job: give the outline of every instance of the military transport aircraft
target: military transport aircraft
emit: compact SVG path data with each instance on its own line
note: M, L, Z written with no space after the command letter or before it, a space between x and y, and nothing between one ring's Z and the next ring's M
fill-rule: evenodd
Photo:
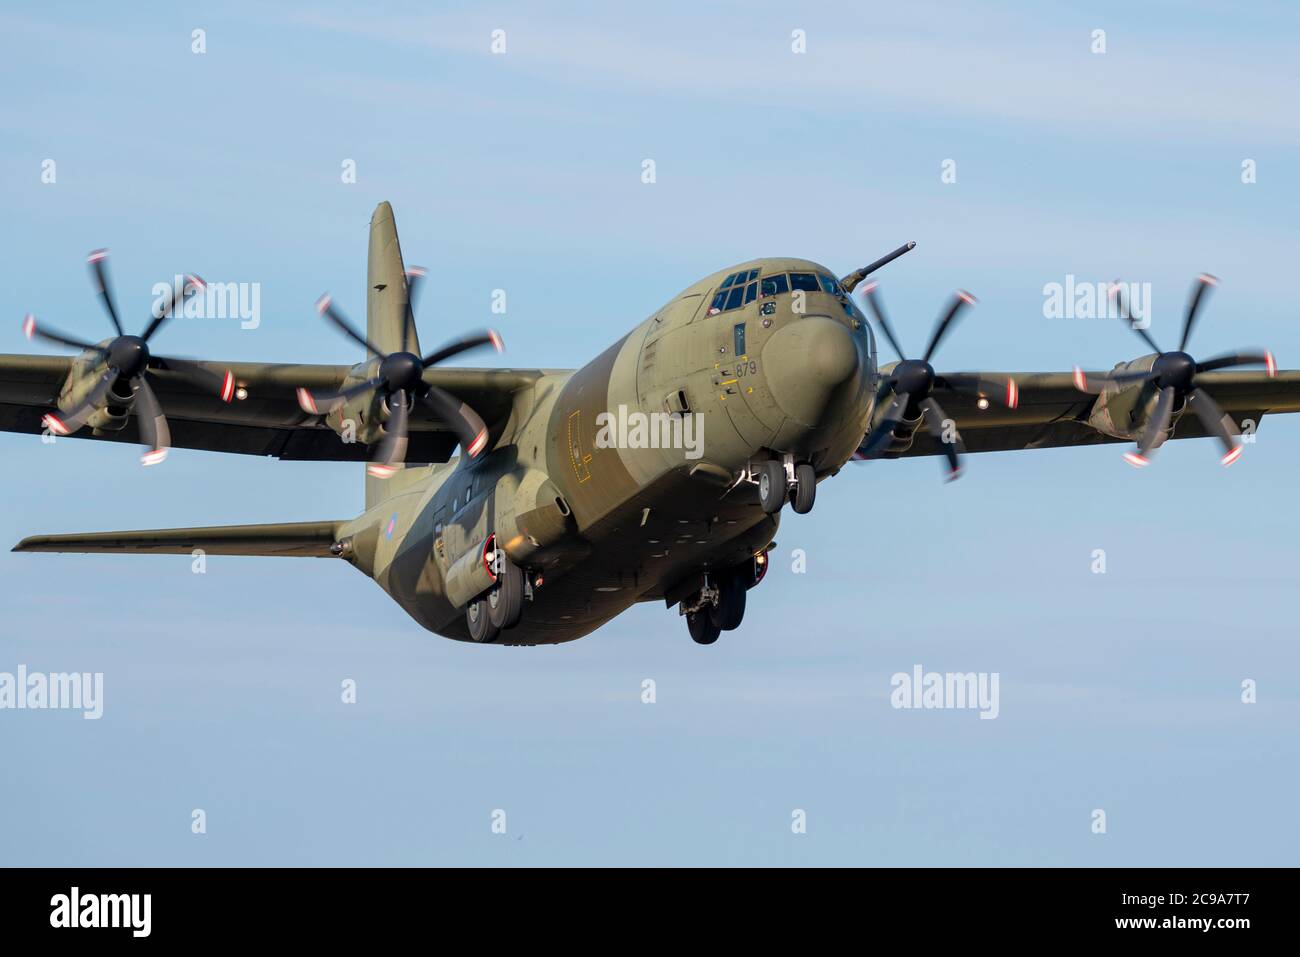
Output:
M53 330L29 315L26 335L76 349L75 358L0 355L0 429L144 443L146 464L160 462L168 446L311 460L368 461L363 514L356 518L297 523L35 536L14 550L331 557L347 561L373 579L423 627L452 639L519 645L558 643L588 634L638 601L658 600L677 607L695 641L706 645L742 623L748 590L762 581L784 504L803 514L813 508L817 484L852 460L938 454L950 478L960 471L961 453L1137 441L1126 457L1139 466L1168 438L1214 437L1228 465L1238 456L1240 427L1269 413L1300 411L1300 372L1279 372L1267 352L1237 353L1197 362L1185 348L1213 277L1199 277L1176 351L1162 352L1146 330L1134 327L1154 352L1105 372L939 373L932 364L936 350L973 297L960 291L944 311L919 358L907 358L871 284L864 299L900 361L878 367L873 329L851 296L869 274L910 249L911 243L841 279L814 261L760 258L713 273L691 285L578 370L438 367L442 360L501 339L485 330L423 355L414 320L415 295L424 272L404 268L391 206L381 202L370 225L366 329L355 329L328 296L317 303L321 315L367 351L359 364L321 365L195 362L152 354L152 338L187 297L203 293L202 279L187 277L159 304L140 336L125 334L110 287L103 250L90 255L91 276L117 335L96 343ZM1263 371L1221 371L1254 363Z

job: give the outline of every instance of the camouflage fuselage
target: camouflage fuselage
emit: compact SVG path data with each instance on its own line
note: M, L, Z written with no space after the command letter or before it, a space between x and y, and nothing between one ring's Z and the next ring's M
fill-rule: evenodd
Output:
M773 540L778 520L760 510L754 484L745 480L749 463L773 457L812 462L819 478L835 473L852 455L868 425L876 354L867 322L845 297L821 290L768 295L714 314L710 308L723 277L738 273L832 275L808 260L768 258L724 270L691 286L578 371L547 374L516 395L513 413L495 437L493 450L473 461L407 469L387 481L384 500L344 527L354 564L371 576L421 625L443 636L468 641L463 604L456 602L456 562L492 535L516 563L544 575L519 625L500 636L503 644L557 643L586 635L639 600L679 600L698 586L703 571L738 565Z

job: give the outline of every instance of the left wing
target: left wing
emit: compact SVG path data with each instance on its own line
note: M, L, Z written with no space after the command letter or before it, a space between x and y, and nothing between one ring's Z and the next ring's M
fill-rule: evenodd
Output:
M170 427L172 447L271 456L283 459L330 461L366 461L370 451L364 443L346 443L317 416L308 415L298 406L297 389L338 390L353 367L340 365L198 362L200 366L220 376L228 369L235 375L236 397L228 404L162 368L152 372L155 391ZM73 367L74 358L27 355L0 355L0 430L33 434L44 433L43 416L57 411L57 399ZM491 428L499 427L509 417L515 392L532 384L543 374L536 370L438 368L426 370L423 381L440 387L474 408ZM408 462L417 463L445 462L457 445L455 434L426 412L412 413ZM87 426L72 434L76 437L135 443L141 441L134 414L120 431L96 434Z
M1005 407L993 393L986 409L979 409L977 395L943 389L944 374L937 377L935 391L945 412L954 420L961 438L963 450L970 453L1100 444L1132 441L1132 437L1108 434L1089 423L1103 398L1076 389L1074 373L979 373L959 374L963 378L1002 383L1012 378L1018 386L1018 404L1014 409ZM1278 372L1275 377L1256 371L1204 372L1204 386L1242 431L1249 420L1257 426L1264 414L1300 411L1300 371ZM941 443L925 429L918 429L907 449L882 453L881 458L945 454ZM1208 433L1196 416L1183 412L1175 421L1170 439L1207 437Z

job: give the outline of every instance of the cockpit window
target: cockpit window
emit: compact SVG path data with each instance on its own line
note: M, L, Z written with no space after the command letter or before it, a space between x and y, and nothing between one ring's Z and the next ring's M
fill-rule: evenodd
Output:
M759 269L750 269L731 274L724 280L713 298L707 314L712 315L739 308L758 299L766 299L795 290L807 292L823 292L838 297L843 302L847 297L835 277L818 273L799 272L758 277Z
M838 281L833 278L823 274L818 274L818 278L822 287L823 291L829 294L838 296L842 294Z

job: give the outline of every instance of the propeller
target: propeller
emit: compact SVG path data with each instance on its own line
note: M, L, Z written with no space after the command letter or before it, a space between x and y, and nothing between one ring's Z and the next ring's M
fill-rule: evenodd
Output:
M1276 363L1270 351L1228 353L1198 363L1186 350L1190 335L1210 289L1218 285L1218 278L1203 272L1195 282L1187 306L1178 350L1163 352L1148 331L1132 322L1120 282L1111 284L1110 295L1116 302L1118 314L1157 354L1150 369L1090 377L1077 366L1074 371L1074 385L1081 391L1097 394L1116 391L1137 384L1150 385L1156 396L1155 405L1134 451L1125 452L1123 458L1135 467L1146 467L1153 451L1165 440L1175 411L1185 403L1210 435L1217 439L1225 451L1220 461L1225 466L1233 464L1241 455L1242 447L1235 439L1241 433L1236 425L1204 388L1213 381L1202 377L1202 373L1238 366L1264 365L1270 378L1276 375Z
M166 419L149 381L155 371L164 370L204 391L212 392L224 402L230 402L235 392L234 376L228 369L221 375L193 361L152 355L148 342L173 315L176 305L205 286L198 276L186 275L178 286L173 287L153 313L144 331L138 336L125 334L115 301L107 267L108 249L91 251L87 259L93 284L117 335L105 344L92 343L41 324L29 313L22 326L26 336L96 355L103 372L87 394L71 408L44 416L42 424L56 435L70 435L82 428L94 414L108 404L112 387L120 380L126 380L135 398L132 406L137 418L140 437L146 449L141 462L146 465L158 464L165 459L171 438Z
M389 417L384 427L384 436L374 451L367 472L374 478L388 478L404 463L408 445L410 411L416 402L422 402L437 419L451 427L466 455L473 459L486 448L488 429L480 416L468 405L441 388L423 381L423 372L430 367L472 349L490 344L499 352L503 351L502 339L494 330L486 330L459 338L422 357L407 350L414 327L414 306L425 270L415 267L406 272L408 308L403 327L402 351L386 354L371 342L345 317L327 294L318 299L317 310L330 323L380 361L374 377L342 390L331 392L313 392L300 388L297 393L300 407L311 415L326 415L367 392L376 392L387 405Z
M874 408L878 408L893 395L881 419L865 438L858 451L859 458L871 458L885 451L893 441L896 427L923 414L927 428L940 444L946 456L948 467L947 480L951 481L960 475L959 437L954 430L949 434L943 423L951 421L933 394L936 390L984 397L987 392L998 393L990 382L973 375L937 375L930 360L962 309L977 302L971 294L959 290L937 322L921 359L910 359L902 348L887 318L877 291L877 282L864 287L866 301L882 332L900 359L888 376L882 377L876 393ZM1009 409L1018 405L1018 389L1013 379L1007 378L1002 400Z

